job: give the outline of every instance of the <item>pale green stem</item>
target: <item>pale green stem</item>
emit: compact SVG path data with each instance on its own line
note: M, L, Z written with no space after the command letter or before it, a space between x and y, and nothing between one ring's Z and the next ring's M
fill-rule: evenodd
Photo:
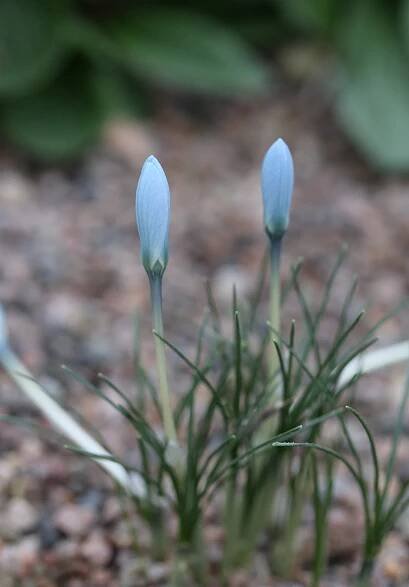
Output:
M280 331L280 309L281 297L280 274L281 246L283 240L281 239L270 239L270 252L271 266L270 289L270 319L272 328L279 333Z
M164 342L158 337L154 336L155 342L156 358L159 381L159 396L162 412L163 425L165 433L169 441L177 444L177 439L176 430L172 413L168 383L167 371ZM150 279L152 314L154 330L162 337L164 336L162 313L162 277L154 274Z
M176 553L174 564L171 575L170 587L191 587L193 584L198 587L204 587L208 585L208 581L206 563L206 555L202 538L202 522L199 520L193 533L187 541L182 540Z
M280 295L281 291L280 278L280 263L282 238L273 238L269 236L270 246L270 261L271 265L270 278L270 324L273 330L272 337L274 340L280 332ZM273 378L279 367L279 360L277 355L277 351L272 341L271 341L268 367L272 382L269 394L270 407L274 407L276 400L280 398L280 392L276 382L276 378ZM277 429L278 417L274 417L269 419L266 423L262 424L258 437L260 442L264 441L271 436L273 430Z
M363 561L360 573L356 580L355 585L357 587L370 587L375 564L375 560L370 558Z
M249 546L247 551L254 549L258 534L262 528L268 525L271 516L272 506L277 485L277 479L273 474L259 494L253 506L253 511L251 515L251 521L246 528L245 537ZM271 265L270 282L270 321L271 327L275 330L271 337L276 338L280 331L280 296L281 292L280 277L280 263L282 238L270 238L270 261ZM278 418L274 417L263 423L256 437L257 442L262 442L269 438L276 431L278 423ZM273 377L279 367L279 362L276 349L273 343L271 343L270 361L269 366L270 375ZM278 387L272 382L270 394L270 405L273 406L278 397Z
M293 489L289 492L288 501L289 509L283 537L275 551L276 557L275 563L281 575L285 577L290 577L292 572L296 550L296 534L299 527L305 503L308 498L308 484L309 462L306 457L302 463L298 478Z
M280 334L281 301L280 265L282 238L276 239L270 238L270 257L271 263L270 286L270 321L272 329L274 330L273 337L276 338L276 333ZM277 351L272 343L271 353L270 372L272 376L275 374L279 366Z
M227 576L233 567L237 566L238 560L237 554L240 550L241 537L240 534L240 517L241 511L236 498L238 493L237 488L237 471L232 471L232 476L227 485L225 503L225 542L224 565L223 573Z

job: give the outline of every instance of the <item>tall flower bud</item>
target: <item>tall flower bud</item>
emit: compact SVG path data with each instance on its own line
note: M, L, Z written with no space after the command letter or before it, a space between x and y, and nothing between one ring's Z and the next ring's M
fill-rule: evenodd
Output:
M157 159L151 155L145 161L141 171L136 191L136 219L141 245L141 255L143 264L150 278L162 275L166 267L168 259L168 242L170 211L170 190L164 170Z
M276 241L280 241L284 235L288 227L294 180L294 172L292 155L286 143L280 138L271 145L264 158L261 169L261 184L264 207L264 221L265 229L270 239Z

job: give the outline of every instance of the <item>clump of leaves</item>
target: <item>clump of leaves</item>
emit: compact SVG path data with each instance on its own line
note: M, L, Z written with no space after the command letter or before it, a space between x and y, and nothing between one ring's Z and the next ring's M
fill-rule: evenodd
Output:
M386 171L402 171L409 169L409 119L406 106L409 102L409 54L408 50L409 34L409 0L348 0L341 2L334 0L275 0L287 25L292 32L322 46L326 52L330 51L335 58L337 82L335 96L335 110L343 128L357 147L374 167Z
M409 396L409 378L406 384L384 480L382 479L375 441L366 421L354 407L347 406L345 396L361 376L361 367L354 365L375 341L374 333L385 319L361 334L363 311L353 311L356 280L347 292L330 339L323 340L320 331L346 250L341 250L317 304L308 302L301 276L302 261L293 266L288 282L282 287L280 269L283 240L288 227L293 187L293 160L287 145L279 138L266 153L261 171L265 229L269 246L261 274L249 304L240 303L233 287L231 310L231 334L226 336L210 286L208 290L208 312L200 328L195 351L185 352L165 336L162 315L162 279L167 267L171 196L166 174L155 156L148 157L143 166L136 190L136 216L141 245L141 258L149 280L156 359L157 383L144 369L136 352L135 371L138 392L136 396L123 390L101 373L95 385L65 366L65 371L101 400L105 401L134 429L138 451L129 463L109 450L102 439L99 443L35 383L9 347L4 320L0 311L0 362L26 394L73 443L69 448L100 463L127 493L152 532L152 548L157 556L174 558L174 584L208 584L206 551L202 531L206 509L215 500L225 532L222 574L227 578L232 571L252 560L259 540L270 529L275 538L266 556L273 572L291 577L295 556L295 538L306 503L311 503L315 513L315 550L311 585L318 585L326 566L327 519L331 504L335 461L345 465L357 484L362 498L365 536L359 585L367 582L384 539L409 502L407 481L393 494L392 476ZM167 373L167 351L172 351L191 373L185 389L175 395L170 388ZM353 416L364 430L370 446L373 474L367 474L348 427L347 415ZM324 424L330 419L339 421L347 451L325 442ZM289 294L297 299L302 319L291 321L287 329L281 322L281 308ZM268 272L269 276L270 318L267 322L260 303ZM170 512L177 523L176 538L167 519ZM278 504L278 494L284 494L285 504ZM299 449L307 451L300 459ZM409 357L406 343L404 357Z
M243 0L237 2L196 0L188 5L177 1L156 0L146 3L105 1L96 4L85 0L66 0L62 2L27 0L2 0L0 7L0 126L5 137L36 157L45 160L62 159L75 156L95 142L105 121L114 116L127 117L142 116L148 109L150 91L158 87L215 97L248 98L268 90L271 70L262 58L263 53L300 41L321 48L321 53L331 53L335 83L335 112L347 134L371 164L382 170L399 171L409 169L409 118L406 113L409 100L409 0L344 0L261 0L250 4Z
M72 157L95 141L104 121L115 115L140 115L144 88L155 85L186 91L221 96L252 95L265 91L268 78L267 71L246 41L231 28L211 16L183 7L171 10L158 1L148 7L127 3L106 3L98 9L83 1L69 1L3 0L0 7L0 124L5 135L13 142L40 158L47 160Z

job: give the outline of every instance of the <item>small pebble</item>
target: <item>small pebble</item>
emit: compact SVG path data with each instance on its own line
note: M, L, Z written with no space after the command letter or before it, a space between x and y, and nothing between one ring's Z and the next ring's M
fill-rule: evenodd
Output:
M54 515L54 523L56 528L68 536L78 536L85 535L90 529L96 521L95 513L90 509L76 504L66 504L59 509Z
M82 555L95 566L102 567L108 564L112 557L112 547L106 539L102 531L96 528L90 535L82 545L81 549Z
M15 497L10 500L8 504L7 509L1 516L0 534L9 538L15 538L34 528L37 524L39 516L37 509L25 499Z

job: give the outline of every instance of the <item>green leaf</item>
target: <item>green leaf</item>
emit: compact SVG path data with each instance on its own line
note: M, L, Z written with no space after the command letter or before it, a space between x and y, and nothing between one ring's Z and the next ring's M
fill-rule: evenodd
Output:
M164 9L130 15L126 19L118 21L111 27L110 37L116 44L122 60L129 70L155 81L178 88L218 95L245 94L254 94L262 92L267 86L268 77L264 68L244 42L232 32L217 22L199 15L175 10L169 11Z
M32 95L14 100L3 105L1 126L6 136L16 145L25 149L37 158L49 160L65 159L70 158L78 154L96 139L103 119L101 105L96 95L89 76L81 75L77 72L75 74L67 73L52 86Z
M337 15L341 3L336 0L278 0L278 4L287 20L294 25L297 29L311 33L327 33L331 30Z
M81 52L88 57L93 58L101 63L101 58L104 58L104 62L111 59L116 62L120 60L120 54L116 46L105 33L102 27L95 22L78 14L70 14L60 25L60 34L63 41L70 49L77 50Z
M115 68L99 68L94 71L92 81L94 87L103 111L106 117L119 118L134 118L143 114L145 108L140 89L133 87L136 85L134 80L130 80Z
M345 85L339 96L337 107L338 115L346 131L370 162L378 168L390 171L401 171L409 169L409 61L399 43L397 32L387 16L376 10L372 3L360 3L346 17L345 25L340 31L340 42L345 68Z
M401 19L401 30L403 34L407 49L408 55L409 53L409 0L403 0L402 4Z
M20 95L30 89L39 86L52 77L58 68L64 55L65 51L58 35L58 20L65 17L61 13L61 6L49 0L0 0L0 94L9 96L14 95Z

